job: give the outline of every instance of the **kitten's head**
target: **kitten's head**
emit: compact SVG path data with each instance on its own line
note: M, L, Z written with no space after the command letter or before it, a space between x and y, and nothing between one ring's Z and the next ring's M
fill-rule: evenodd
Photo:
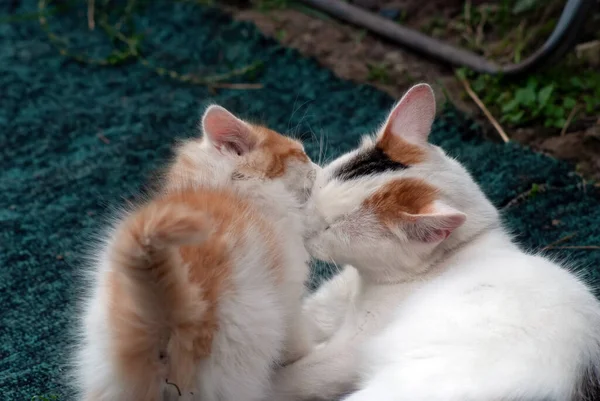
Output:
M378 280L396 280L418 275L427 269L445 250L466 240L497 220L497 212L464 168L456 161L445 154L441 148L427 142L435 114L435 101L432 89L424 83L410 89L392 110L381 128L374 137L366 137L357 149L336 159L318 174L309 205L306 244L312 255L322 260L353 264L364 273Z
M273 190L272 196L277 196L277 188L282 189L292 194L296 200L303 202L307 199L314 182L317 166L308 158L301 143L262 126L251 124L238 118L221 106L211 105L206 111L201 121L202 137L184 142L176 151L176 157L167 174L166 185L171 188L184 187L191 185L224 186L268 193Z

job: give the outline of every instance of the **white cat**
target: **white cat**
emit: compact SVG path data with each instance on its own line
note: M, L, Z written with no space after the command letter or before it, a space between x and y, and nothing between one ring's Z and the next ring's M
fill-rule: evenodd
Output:
M306 241L309 251L319 259L351 264L338 276L323 285L305 304L305 312L311 319L321 344L301 360L280 370L275 381L274 400L331 399L352 393L345 401L555 401L600 400L600 305L586 285L567 269L540 255L526 253L517 246L502 225L498 213L465 169L438 147L427 142L436 109L432 89L424 84L413 87L397 104L374 139L366 138L358 149L335 160L320 173L312 193L311 231Z

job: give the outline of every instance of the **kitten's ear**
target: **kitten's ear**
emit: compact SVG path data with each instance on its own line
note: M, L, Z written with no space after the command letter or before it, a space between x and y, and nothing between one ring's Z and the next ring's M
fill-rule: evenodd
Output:
M408 237L413 240L428 243L436 243L445 240L452 232L463 224L466 220L465 214L438 201L436 201L426 213L418 214L410 214L406 213L406 217L410 222L407 228Z
M210 105L206 111L202 119L202 130L209 141L218 149L226 149L236 153L242 155L252 150L256 142L252 129L248 124L235 116L224 108L216 105Z
M384 129L383 136L392 135L401 138L410 143L419 145L427 143L428 137L435 117L436 107L434 94L432 88L427 84L424 83L416 85L409 89L401 99L395 106L388 117Z

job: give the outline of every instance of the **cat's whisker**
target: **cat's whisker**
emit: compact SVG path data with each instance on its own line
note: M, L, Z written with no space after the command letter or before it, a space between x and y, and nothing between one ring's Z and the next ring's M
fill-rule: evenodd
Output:
M324 148L325 138L324 131L322 130L320 131L319 144L319 150L318 163L316 164L322 165L324 153Z
M295 114L312 100L307 100L295 109L295 105L294 103L294 108L291 116L290 117L288 124L288 131L295 132L296 134L299 130L299 128L303 122L306 117L309 107L305 108L303 116L298 121L293 129L290 129L292 120Z
M342 270L337 263L333 258L329 258L330 263L334 266L335 270L334 271L334 275L336 275L340 274Z
M309 124L309 131L311 134L313 142L318 143L319 146L318 151L316 164L322 166L324 151L324 143L326 147L326 138L322 129L318 130L320 134L318 136L313 128Z

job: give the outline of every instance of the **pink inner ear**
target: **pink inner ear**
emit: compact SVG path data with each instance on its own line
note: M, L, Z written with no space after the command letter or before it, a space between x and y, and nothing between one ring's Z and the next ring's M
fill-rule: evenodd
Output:
M244 122L222 107L213 105L207 109L202 120L202 125L203 131L213 145L219 149L226 149L241 155L250 151L254 143L254 139L250 127Z
M416 239L423 242L430 243L440 242L448 238L454 230L461 226L466 220L466 215L457 211L448 211L438 214L422 215L418 217L415 223L416 227Z
M440 242L444 240L450 235L452 231L448 229L436 229L425 232L421 239L424 242L431 243Z
M426 144L435 115L436 110L435 99L433 92L430 86L426 84L419 84L412 87L402 98L389 115L385 131L402 138L411 143L418 144Z

